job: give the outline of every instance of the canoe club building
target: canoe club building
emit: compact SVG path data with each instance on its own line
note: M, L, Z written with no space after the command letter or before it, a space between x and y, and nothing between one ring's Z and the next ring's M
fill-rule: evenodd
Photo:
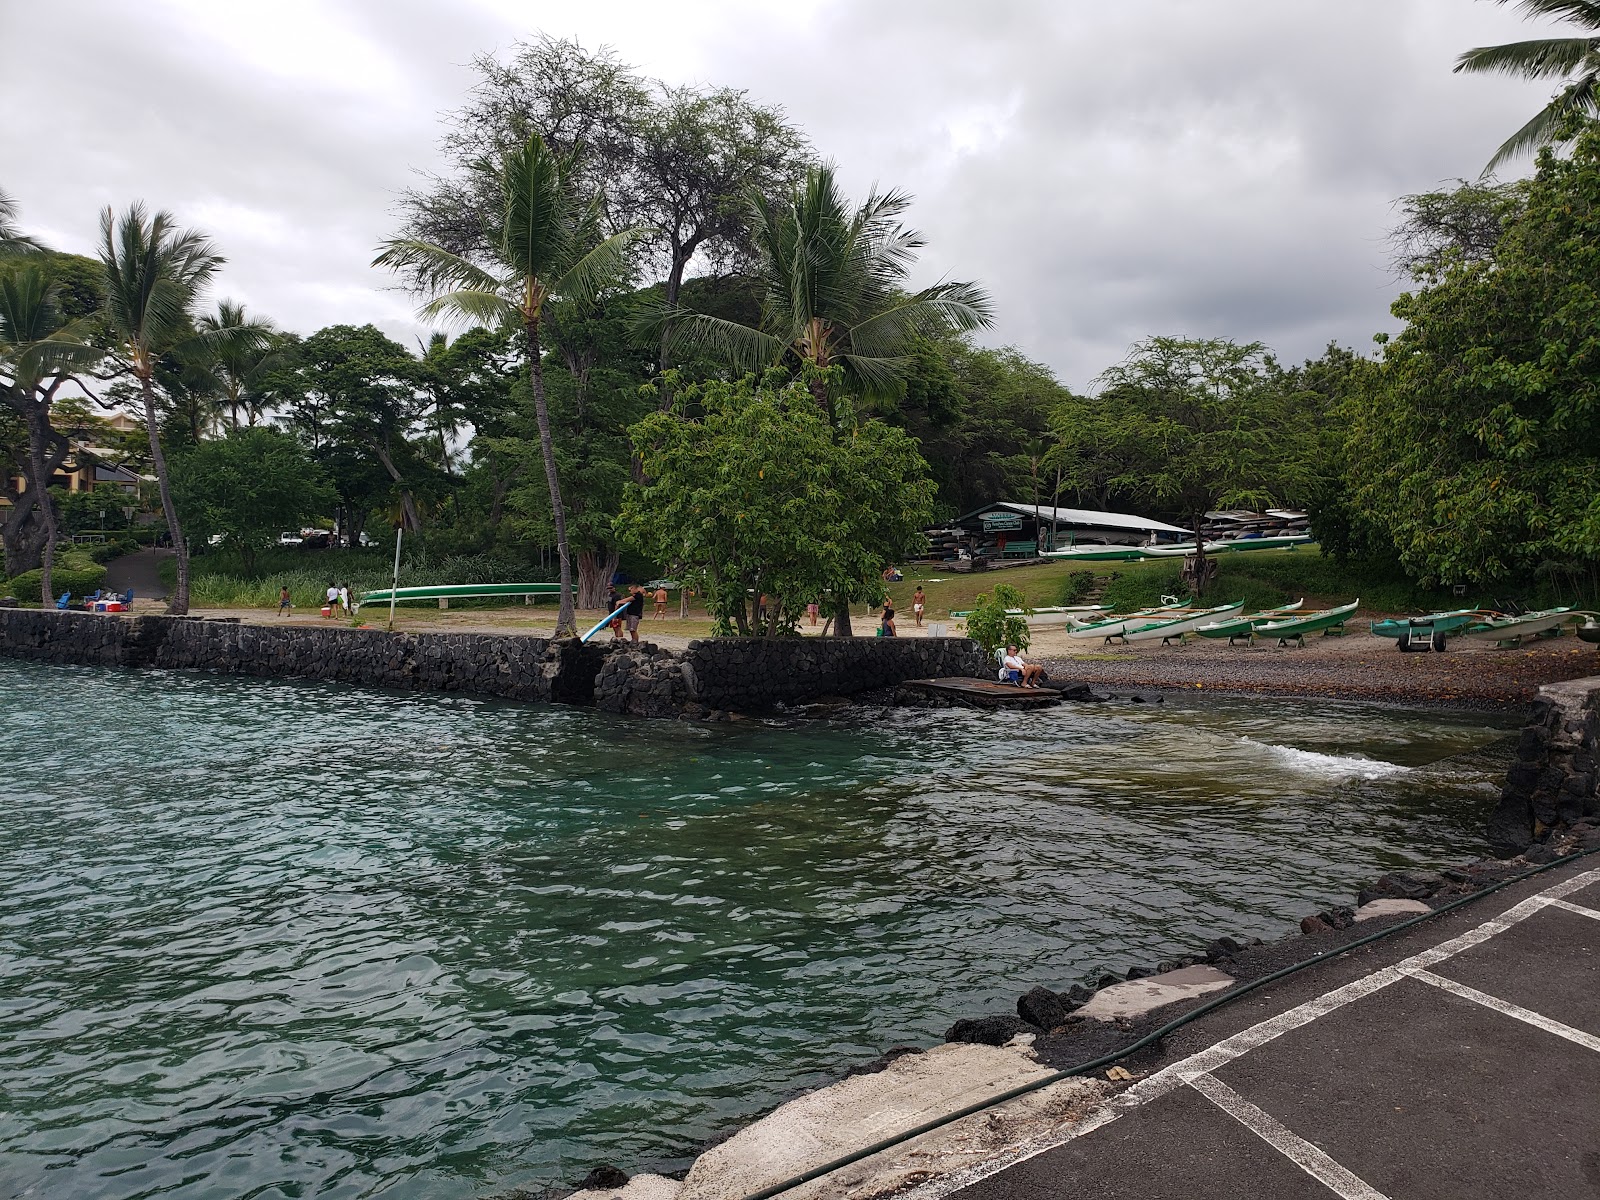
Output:
M941 528L926 530L935 558L957 558L960 551L987 557L1032 557L1040 551L1082 544L1129 545L1180 541L1192 536L1191 531L1151 518L1128 514L997 501L972 511Z

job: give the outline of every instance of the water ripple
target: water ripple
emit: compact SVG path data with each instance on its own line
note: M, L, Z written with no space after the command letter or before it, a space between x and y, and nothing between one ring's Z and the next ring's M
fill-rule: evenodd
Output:
M1033 714L897 713L871 725L699 727L614 720L592 713L188 673L130 673L0 662L0 770L8 803L0 854L0 1193L51 1198L466 1197L548 1178L575 1179L597 1161L675 1166L731 1123L894 1043L931 1043L956 1015L1008 1004L1021 985L1069 981L1175 954L1219 932L1270 936L1384 868L1472 855L1499 761L1474 752L1500 735L1480 718L1262 700L1160 709L1068 708Z

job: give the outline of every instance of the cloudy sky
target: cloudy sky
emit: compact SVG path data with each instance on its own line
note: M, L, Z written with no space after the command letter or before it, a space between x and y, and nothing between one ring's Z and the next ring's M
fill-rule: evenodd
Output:
M436 162L441 113L458 105L474 78L466 63L540 31L614 49L643 72L670 81L733 85L786 108L858 196L874 181L914 192L913 222L930 238L920 276L981 279L996 297L1000 324L987 341L1015 344L1080 388L1148 333L1260 339L1290 359L1315 354L1330 338L1366 350L1398 288L1384 244L1396 197L1477 172L1496 146L1547 98L1546 86L1451 75L1461 49L1543 33L1491 0L850 0L594 0L556 5L538 0L0 0L0 39L10 47L0 98L14 118L0 137L0 186L19 201L25 225L62 249L91 251L99 209L140 198L212 233L230 260L218 290L302 333L333 322L374 323L407 340L420 331L409 301L368 266L376 243L393 230L395 195Z

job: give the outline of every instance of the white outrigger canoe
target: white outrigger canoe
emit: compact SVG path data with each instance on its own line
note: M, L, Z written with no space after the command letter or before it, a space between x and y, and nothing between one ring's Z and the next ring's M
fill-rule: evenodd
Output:
M1144 609L1128 615L1093 621L1085 621L1069 618L1068 636L1075 639L1114 638L1123 636L1125 630L1131 626L1141 626L1155 619L1171 618L1191 611L1176 603Z
M1163 619L1154 619L1127 629L1121 636L1126 642L1179 638L1205 624L1225 619L1238 613L1244 608L1244 600L1199 611L1193 611Z
M1487 615L1480 621L1467 627L1456 635L1469 640L1491 643L1515 642L1524 637L1546 633L1556 629L1569 620L1576 621L1591 614L1579 612L1570 606L1515 615Z

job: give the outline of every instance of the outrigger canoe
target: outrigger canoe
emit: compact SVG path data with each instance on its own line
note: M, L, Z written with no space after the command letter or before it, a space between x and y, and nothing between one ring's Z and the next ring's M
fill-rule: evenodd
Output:
M1202 625L1193 630L1199 636L1212 639L1227 638L1230 642L1236 638L1252 636L1256 628L1265 623L1284 618L1302 608L1305 602L1301 600L1273 609Z
M1325 610L1292 616L1286 619L1265 622L1255 627L1255 631L1258 635L1277 637L1281 647L1291 640L1295 640L1302 645L1305 634L1319 631L1325 634L1333 630L1342 628L1348 618L1359 607L1359 598L1350 603Z
M1040 557L1055 559L1091 561L1134 561L1144 557L1144 549L1137 546L1083 545L1042 552Z
M1394 639L1399 649L1405 651L1416 645L1443 652L1448 637L1486 616L1481 609L1464 609L1429 614L1420 617L1388 619L1371 623L1370 630L1376 636Z
M1111 638L1121 637L1127 628L1145 624L1151 620L1177 616L1189 610L1176 602L1172 604L1144 609L1131 614L1094 621L1069 621L1068 636L1076 639Z
M1568 620L1576 620L1587 614L1576 612L1572 606L1567 606L1516 615L1486 615L1479 621L1464 627L1459 636L1476 641L1495 643L1517 643L1523 637L1543 634L1557 629Z
M1128 642L1160 639L1164 642L1173 638L1179 638L1204 624L1239 613L1245 605L1242 601L1172 616L1165 619L1158 618L1127 628L1120 636Z

